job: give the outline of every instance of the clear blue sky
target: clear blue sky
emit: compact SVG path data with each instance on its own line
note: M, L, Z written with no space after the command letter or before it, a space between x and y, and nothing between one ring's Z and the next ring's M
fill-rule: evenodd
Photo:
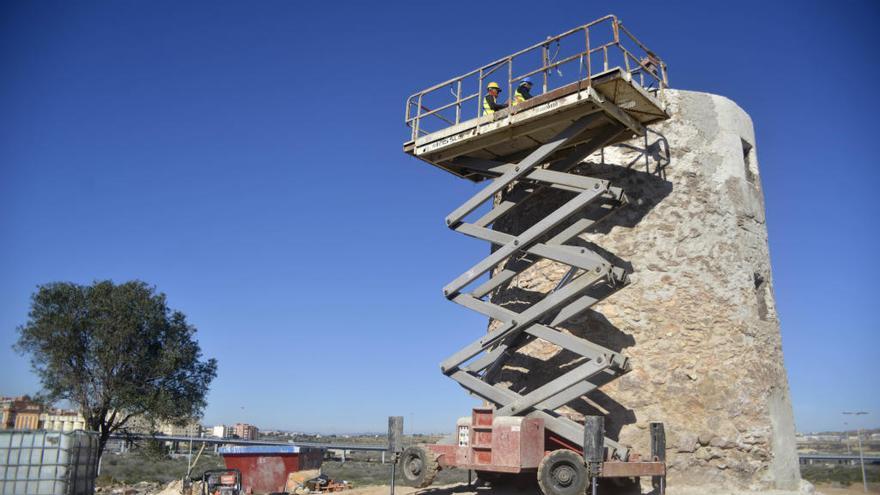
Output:
M141 279L157 286L197 327L205 354L219 359L220 371L209 396L206 423L248 421L263 427L328 431L383 430L387 415L404 414L408 430L446 431L474 402L439 372L438 362L485 330L484 319L443 299L440 288L484 252L486 246L446 230L442 218L477 189L401 153L405 96L561 31L612 12L667 61L673 86L722 94L738 102L754 118L766 199L775 285L797 424L801 431L842 428L841 410L871 410L863 425L880 425L878 281L878 234L880 171L877 155L879 4L875 2L638 2L580 2L343 2L11 1L0 4L0 363L0 394L30 393L39 387L25 360L10 349L35 286L44 282Z

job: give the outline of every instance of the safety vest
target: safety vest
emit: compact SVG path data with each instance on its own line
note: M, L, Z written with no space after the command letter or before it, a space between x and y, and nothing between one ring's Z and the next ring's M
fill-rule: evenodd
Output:
M484 96L483 101L483 107L484 115L490 115L495 113L495 111L489 103L489 99L492 95L488 94Z
M517 105L517 104L528 100L527 99L521 92L519 88L515 91L515 97L512 103L512 105Z

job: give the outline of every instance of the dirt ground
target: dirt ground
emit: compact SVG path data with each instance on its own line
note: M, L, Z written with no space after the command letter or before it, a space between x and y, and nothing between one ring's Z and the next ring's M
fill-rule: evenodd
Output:
M487 486L469 487L465 484L456 484L441 486L433 486L423 489L416 489L404 486L395 488L395 495L533 495L540 494L536 486L530 487L506 487L495 489ZM758 495L785 495L796 494L797 492L770 491L766 492L753 492L709 491L689 489L683 490L670 487L667 491L667 495L743 495L747 494ZM836 488L829 485L818 485L813 495L863 495L864 493L861 485L854 485L844 488ZM370 486L347 491L345 495L389 495L390 486ZM880 484L870 484L868 494L880 494Z
M541 495L536 486L508 486L500 488L494 488L487 486L475 486L469 487L463 483L417 489L405 486L396 486L395 495ZM667 490L668 495L791 495L797 492L782 492L778 491L762 492L746 492L710 491L690 489L676 489L672 487ZM861 495L865 493L860 484L854 484L844 488L833 486L829 484L822 484L815 486L816 490L812 495ZM390 487L386 485L373 485L342 492L346 495L389 495ZM171 482L160 492L151 492L160 495L178 495L180 491L180 482ZM869 484L869 494L880 494L880 483ZM197 488L193 493L201 493Z
M835 487L828 484L820 484L816 486L817 491L824 495L864 495L863 485L859 484L853 484L844 488ZM868 494L880 494L880 484L876 483L868 483Z

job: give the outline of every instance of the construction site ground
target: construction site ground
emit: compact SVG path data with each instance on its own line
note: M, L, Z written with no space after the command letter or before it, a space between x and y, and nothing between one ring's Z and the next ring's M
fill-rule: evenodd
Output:
M465 483L455 483L419 489L398 485L395 490L395 495L540 495L537 486L509 486L497 487L473 485L469 486ZM666 492L671 495L788 495L812 493L818 495L856 495L865 493L860 483L847 486L823 483L816 486L813 492L806 489L798 492L776 491L744 491L714 490L708 491L704 488L694 488L670 487ZM112 495L180 495L181 481L173 481L166 484L144 482L132 485L119 485L103 487L97 492ZM370 485L340 492L346 495L390 495L390 485ZM880 483L869 483L867 493L880 494ZM200 494L200 485L196 484L193 494Z
M825 495L848 495L865 494L862 485L857 484L853 484L846 487L842 487L822 484L824 485L817 485L817 492L820 492ZM880 483L868 483L868 493L876 494L880 492Z
M465 483L460 483L419 489L403 486L396 487L394 495L536 495L541 493L536 486L507 486L494 488L489 486L469 486ZM668 495L796 495L811 493L818 495L851 495L864 494L862 486L854 484L847 487L836 487L824 484L815 487L815 491L804 490L800 491L782 491L778 490L758 491L714 490L707 491L706 488L683 488L670 487L666 490ZM348 495L388 495L390 490L388 485L357 488L344 492ZM869 484L869 493L880 494L880 484Z
M179 495L180 481L171 481L186 470L185 459L181 458L156 461L131 453L123 455L106 456L104 468L105 476L101 478L99 493L114 495ZM387 481L390 475L391 463L381 464L377 453L355 452L350 454L348 461L328 460L323 463L323 472L335 480L346 480L353 483L356 488L343 493L352 495L387 495L390 491ZM401 485L396 488L395 495L536 495L540 493L535 484L524 483L522 487L468 487L463 481L468 478L464 470L441 470L433 486L421 490ZM829 476L841 475L830 467L827 472L817 472L817 465L804 474L811 479L818 477L815 493L827 495L848 495L863 494L859 476L857 466L851 467L852 472L847 472L845 477L852 483L848 486L828 481ZM700 495L708 493L731 494L736 492L722 491L708 492L704 489L683 489L674 485L667 490L670 495ZM210 454L202 457L195 474L205 469L223 467L223 461L218 457ZM869 493L880 494L880 482L869 483ZM878 478L872 466L867 466L869 482ZM786 492L742 492L753 494L786 495ZM607 495L608 491L600 491L600 495ZM128 479L127 485L121 482Z

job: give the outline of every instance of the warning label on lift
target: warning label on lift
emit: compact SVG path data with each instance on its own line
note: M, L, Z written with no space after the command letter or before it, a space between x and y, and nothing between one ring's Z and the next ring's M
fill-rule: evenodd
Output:
M471 130L453 135L431 143L419 149L418 154L434 151L440 148L442 148L455 143L473 135L475 131Z

